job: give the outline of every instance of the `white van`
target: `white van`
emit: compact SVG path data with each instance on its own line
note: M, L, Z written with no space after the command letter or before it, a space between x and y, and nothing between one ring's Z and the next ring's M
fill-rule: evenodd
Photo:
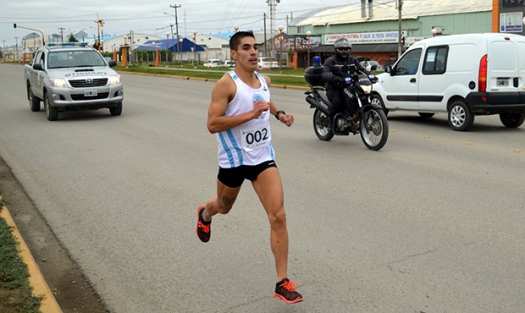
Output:
M378 75L379 81L374 86L373 102L382 106L387 114L389 110L402 110L418 112L421 117L430 118L436 113L448 113L448 121L451 128L460 131L466 131L471 128L475 115L486 115L499 114L501 122L507 127L515 128L521 126L525 119L525 37L511 34L487 33L440 36L420 41L411 46L393 66L388 66L385 73Z

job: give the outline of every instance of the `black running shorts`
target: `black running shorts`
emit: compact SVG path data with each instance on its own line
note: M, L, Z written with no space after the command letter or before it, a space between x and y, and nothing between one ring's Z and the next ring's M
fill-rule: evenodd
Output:
M247 165L243 165L238 167L232 168L223 168L219 167L219 171L217 177L219 181L228 187L233 188L240 187L245 179L252 181L256 180L259 174L268 168L273 167L277 167L275 161L271 160L253 166Z

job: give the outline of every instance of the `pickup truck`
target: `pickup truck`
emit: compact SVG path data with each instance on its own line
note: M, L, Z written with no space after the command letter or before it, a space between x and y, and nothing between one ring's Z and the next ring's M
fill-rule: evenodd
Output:
M47 119L51 121L57 120L59 112L85 110L95 110L109 107L110 115L122 115L123 87L118 74L111 67L117 66L114 60L106 61L98 51L85 45L74 43L63 43L61 44L49 44L37 51L32 63L25 65L24 76L26 82L27 94L31 111L35 112L40 111L40 102L43 101Z

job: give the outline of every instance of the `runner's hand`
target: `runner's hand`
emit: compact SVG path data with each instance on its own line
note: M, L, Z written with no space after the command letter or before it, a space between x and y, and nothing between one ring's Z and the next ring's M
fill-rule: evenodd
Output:
M279 120L283 123L289 127L293 124L294 120L294 119L293 115L289 114L280 114L279 116Z
M270 108L270 103L262 100L257 100L255 101L254 102L254 107L253 111L255 116L253 117L255 118L259 117L263 112L269 110Z

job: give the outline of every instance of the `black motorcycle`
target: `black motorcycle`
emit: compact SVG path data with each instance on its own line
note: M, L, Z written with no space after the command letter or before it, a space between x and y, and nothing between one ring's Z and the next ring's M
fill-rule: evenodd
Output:
M343 104L341 107L335 107L328 99L326 94L325 83L322 77L322 66L314 66L306 69L305 74L305 78L309 85L310 91L305 92L307 101L311 108L315 108L313 116L313 124L315 133L320 140L327 141L331 140L334 135L344 135L348 136L351 132L354 135L360 134L363 142L367 148L377 151L381 149L386 143L388 136L389 129L387 119L381 107L370 102L373 83L366 74L362 73L352 75L344 77L345 83L344 89L345 101L356 101L358 108L355 116L350 116Z

